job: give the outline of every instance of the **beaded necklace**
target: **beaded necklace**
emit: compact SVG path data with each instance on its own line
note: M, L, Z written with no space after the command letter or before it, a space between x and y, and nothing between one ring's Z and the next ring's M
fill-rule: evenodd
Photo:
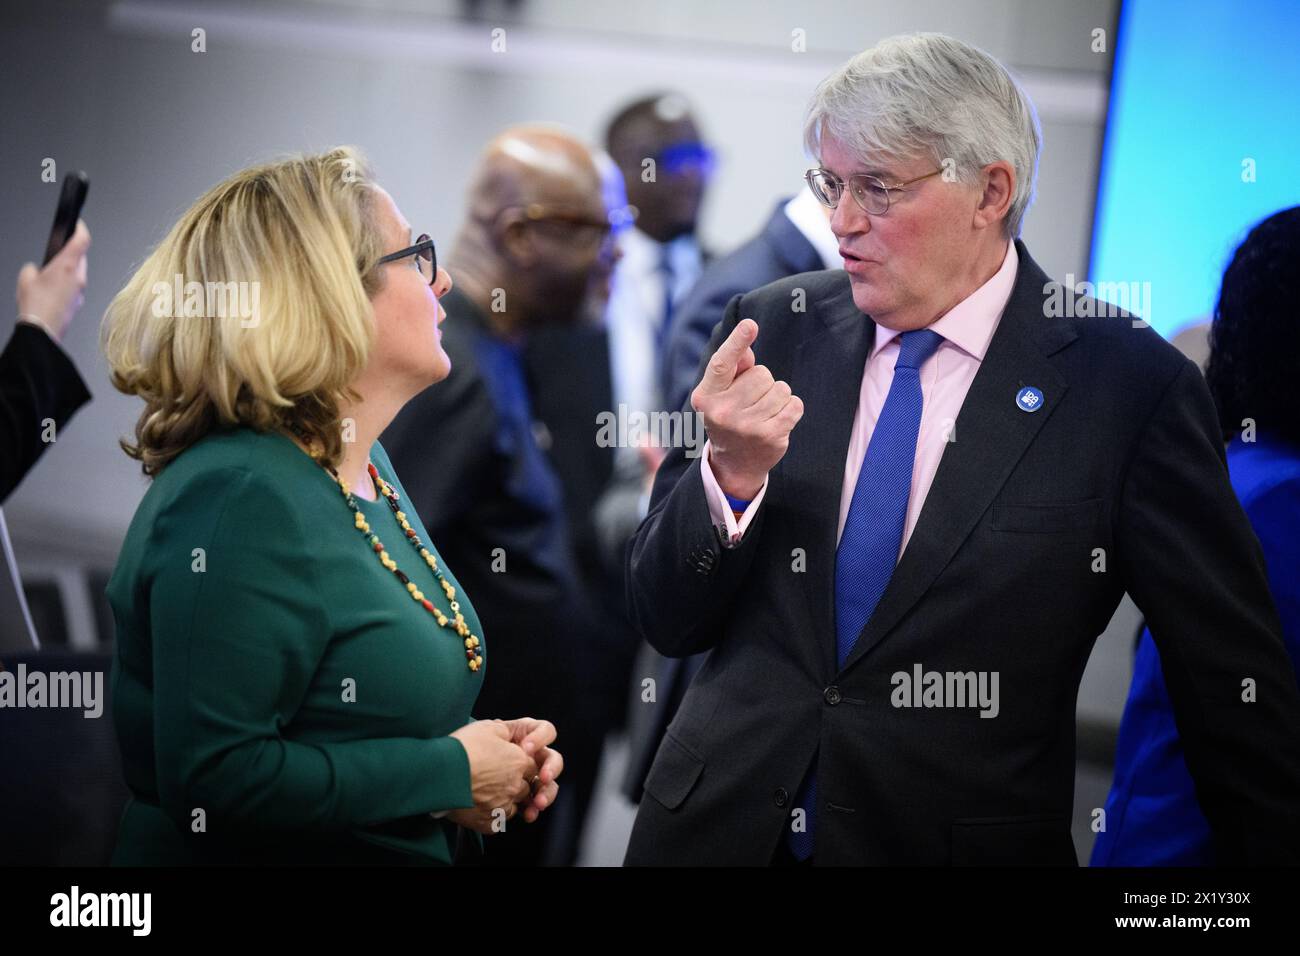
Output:
M483 659L478 650L481 643L479 637L472 633L465 621L456 597L456 590L444 576L434 556L424 545L399 507L399 495L379 474L373 463L368 462L368 471L378 490L388 503L407 539L434 573L448 600L454 617L450 619L426 598L415 583L401 571L372 530L356 502L346 481L332 468L326 469L339 485L346 501L354 513L355 527L364 537L383 565L397 577L414 600L435 617L439 626L453 630L463 639L468 668L476 673L482 665Z

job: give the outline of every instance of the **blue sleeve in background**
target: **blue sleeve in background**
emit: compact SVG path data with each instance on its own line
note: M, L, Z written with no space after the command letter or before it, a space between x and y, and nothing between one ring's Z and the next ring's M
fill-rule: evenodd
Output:
M1106 830L1098 834L1089 864L1093 866L1190 866L1215 864L1210 828L1198 804L1177 731L1157 651L1149 629L1144 629L1139 640L1132 681L1120 726L1113 783L1106 805ZM1260 541L1265 556L1270 587L1281 618L1286 647L1300 684L1300 451L1262 435L1253 443L1234 442L1227 451L1233 486Z

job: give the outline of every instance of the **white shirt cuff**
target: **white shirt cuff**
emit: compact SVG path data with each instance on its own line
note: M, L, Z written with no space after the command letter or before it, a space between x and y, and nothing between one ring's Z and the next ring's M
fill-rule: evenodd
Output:
M768 477L765 476L763 484L738 521L713 473L709 464L711 442L706 440L700 463L700 471L712 522L722 533L724 547L735 547L740 543L746 530L752 521L764 497L768 484Z

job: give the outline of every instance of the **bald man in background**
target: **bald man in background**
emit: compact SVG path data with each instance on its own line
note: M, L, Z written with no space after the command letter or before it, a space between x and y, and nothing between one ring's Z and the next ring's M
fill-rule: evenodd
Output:
M408 403L381 439L434 543L474 604L483 625L488 664L475 715L503 713L502 707L553 721L565 744L567 782L554 809L532 825L513 820L504 832L485 841L483 862L489 865L569 864L574 859L585 807L595 778L603 728L587 716L585 688L595 679L593 647L600 637L592 604L579 584L560 481L539 440L534 385L525 350L531 332L580 321L591 309L591 298L606 296L615 256L599 175L588 147L568 133L545 126L509 128L488 144L470 188L466 220L444 256L455 286L441 301L447 313L442 343L453 364L449 377Z

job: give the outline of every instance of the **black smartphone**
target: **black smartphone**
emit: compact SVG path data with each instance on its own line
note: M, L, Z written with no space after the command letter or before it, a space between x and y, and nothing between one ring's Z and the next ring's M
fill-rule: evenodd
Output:
M42 266L46 265L63 247L74 233L87 194L89 182L87 177L83 172L75 171L65 176L55 217L48 241Z

